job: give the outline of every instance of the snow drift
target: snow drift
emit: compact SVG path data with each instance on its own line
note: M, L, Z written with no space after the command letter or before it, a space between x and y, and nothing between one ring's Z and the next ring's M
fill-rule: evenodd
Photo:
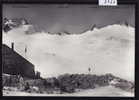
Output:
M112 86L108 86L104 87L100 87L95 89L81 90L79 92L75 93L72 93L68 94L70 93L64 94L45 94L47 93L42 94L34 93L30 93L18 91L15 89L13 90L15 91L10 91L4 90L3 93L4 96L71 96L76 97L74 96L81 97L85 97L83 96L91 97L93 96L98 97L102 97L100 96L105 97L118 97L116 96L121 97L134 97L134 93L127 92L120 89L116 88Z
M48 34L45 32L37 32L33 34L26 34L26 31L28 31L28 25L24 25L13 29L7 33L3 33L3 43L6 44L11 47L11 42L15 42L15 50L35 65L35 69L41 72L41 75L44 77L56 76L60 74L67 73L88 73L88 67L91 67L92 71L91 73L96 74L100 74L111 73L122 78L134 81L134 62L135 40L134 36L135 34L135 30L133 27L122 25L114 24L116 25L110 25L99 29L95 28L94 29L93 31L89 30L81 34L63 35L54 35ZM27 53L24 52L25 46L27 46Z

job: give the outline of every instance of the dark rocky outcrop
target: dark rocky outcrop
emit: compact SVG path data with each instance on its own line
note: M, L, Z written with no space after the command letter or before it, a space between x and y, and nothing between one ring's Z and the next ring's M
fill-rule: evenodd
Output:
M119 81L115 84L112 85L116 87L116 88L120 88L121 89L130 91L133 86L134 88L134 84L132 82L128 81L125 80L118 77L115 77L115 76L111 74L99 75L83 74L64 74L66 75L61 75L56 79L58 80L60 85L61 91L66 92L67 92L71 93L75 91L75 89L88 89L93 88L91 89L98 87L106 86L111 85L110 82L114 80L118 80Z
M28 19L22 18L12 18L14 19L3 18L3 24L2 24L4 32L7 32L13 29L14 28L18 27L22 25L26 25L30 23L26 20Z
M43 93L43 92L52 93L56 92L59 93L72 93L77 91L75 90L84 89L93 89L99 87L107 86L111 85L117 88L119 88L126 91L134 92L134 84L132 82L122 79L118 77L116 77L111 74L99 75L83 74L63 74L65 75L60 75L60 76L56 78L54 77L43 79L24 79L26 84L26 82L30 85L28 86L34 87L34 86L38 88L39 94L40 92ZM7 78L7 83L9 80L9 78ZM113 84L110 82L115 81Z

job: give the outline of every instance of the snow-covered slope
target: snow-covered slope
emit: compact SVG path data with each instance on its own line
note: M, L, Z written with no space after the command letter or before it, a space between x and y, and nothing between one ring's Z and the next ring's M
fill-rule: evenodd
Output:
M58 94L45 94L47 93L42 94L38 93L40 94L36 93L30 93L18 91L15 89L13 89L14 91L3 90L3 95L6 96L75 96L79 97L78 96L82 97L83 95L83 97L86 96L91 97L95 97L93 96L98 97L102 96L105 97L103 96L108 97L134 97L134 93L129 92L116 88L112 86L107 86L103 87L99 87L94 89L83 90L79 90L81 91L73 93L68 94L70 93Z
M97 74L112 73L117 76L130 80L134 81L134 39L135 31L133 27L115 24L116 25L111 25L98 29L96 28L92 31L89 30L84 33L80 34L65 35L59 36L61 35L53 35L42 32L34 34L27 35L26 32L29 29L25 25L18 28L16 28L10 31L6 34L3 31L3 43L4 43L10 46L11 42L15 42L15 50L22 55L32 62L35 66L36 70L40 71L43 77L54 76L64 73L88 73L88 67L91 67L92 71L93 74ZM27 54L24 53L25 46L27 46Z

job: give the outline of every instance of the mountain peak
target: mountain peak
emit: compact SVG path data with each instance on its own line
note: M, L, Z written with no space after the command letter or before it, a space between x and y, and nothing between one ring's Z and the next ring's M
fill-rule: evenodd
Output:
M24 25L28 25L30 23L26 20L28 19L22 18L17 18L9 19L5 17L3 20L3 28L4 32L7 32L13 29L14 28Z

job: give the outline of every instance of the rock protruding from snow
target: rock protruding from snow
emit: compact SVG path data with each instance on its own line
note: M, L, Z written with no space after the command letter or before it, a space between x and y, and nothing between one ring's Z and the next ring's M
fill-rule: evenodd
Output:
M15 28L23 27L25 30L23 31L26 31L24 32L28 34L36 32L33 25L30 25L27 19L23 18L15 18L11 19L5 18L3 20L3 29L5 33L6 31L6 33Z
M94 29L95 27L96 29L96 24L94 24L91 28L90 30L93 31Z

